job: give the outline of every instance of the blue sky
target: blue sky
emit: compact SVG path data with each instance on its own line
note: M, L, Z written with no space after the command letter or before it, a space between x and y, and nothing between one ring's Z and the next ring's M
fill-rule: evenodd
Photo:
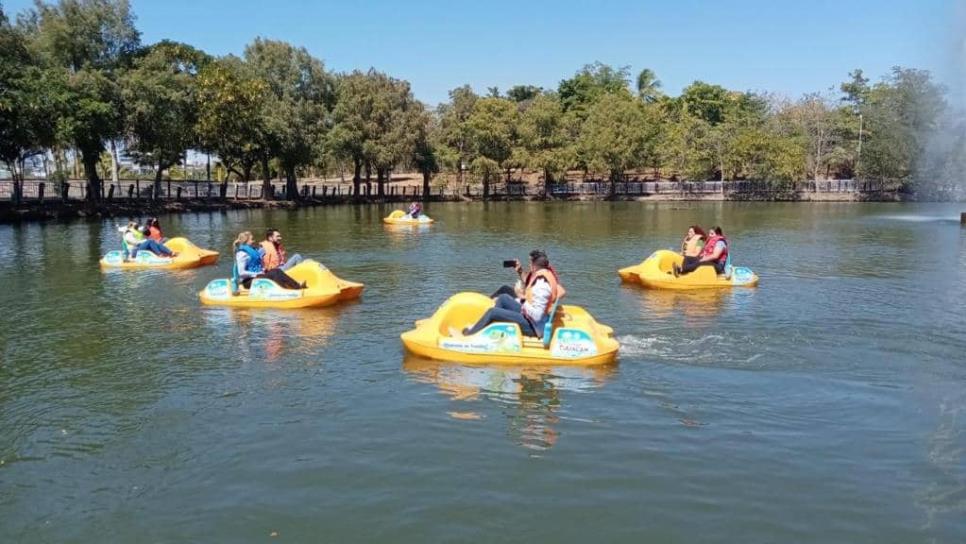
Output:
M890 0L716 1L683 0L663 2L621 0L575 1L383 1L337 2L229 0L131 0L145 44L166 38L186 42L215 54L241 53L246 43L257 36L281 39L303 46L337 72L373 67L410 81L417 98L433 105L446 99L448 89L467 83L480 92L493 85L503 90L515 84L532 84L552 88L585 64L596 60L615 65L630 65L634 74L643 67L654 69L670 95L697 79L739 90L771 91L791 97L836 86L856 66L877 79L894 65L927 68L950 87L962 87L966 11L954 0ZM30 0L0 0L9 14L31 5Z

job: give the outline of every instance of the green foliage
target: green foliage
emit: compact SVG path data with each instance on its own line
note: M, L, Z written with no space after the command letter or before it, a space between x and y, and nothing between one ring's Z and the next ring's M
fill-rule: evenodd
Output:
M457 173L458 178L461 183L463 171L469 164L474 156L475 150L470 137L469 119L479 98L467 84L449 91L450 102L439 106L437 114L440 119L437 139L441 147L439 155L442 161Z
M124 118L125 132L128 136L126 153L139 164L153 166L156 170L155 183L158 191L164 171L181 160L187 149L197 145L195 126L198 121L198 95L197 74L210 60L207 55L185 44L164 41L150 47L134 61L131 69L124 72L121 78L121 90L124 107Z
M510 88L506 93L507 98L515 102L520 103L530 101L536 98L543 92L541 88L533 85L517 85Z
M230 56L213 61L202 68L197 76L198 118L195 128L200 148L216 154L227 169L244 181L250 181L253 168L262 157L268 154L265 132L262 125L262 113L268 100L268 84L255 76L239 58Z
M244 57L253 73L267 84L269 92L262 109L261 122L266 138L266 146L278 161L286 177L286 194L288 199L297 199L296 168L310 164L325 134L325 120L328 110L334 105L335 97L334 81L325 70L322 62L309 54L305 48L297 48L285 42L257 38L245 48Z
M578 151L591 171L607 172L612 182L620 181L627 170L644 165L654 150L656 142L656 127L648 124L640 103L633 100L628 93L610 93L602 96L590 105L577 143Z
M468 136L477 154L472 163L472 170L483 178L484 197L488 196L490 183L494 174L502 169L509 169L515 143L518 112L515 103L507 99L488 97L477 100L467 121Z
M574 111L583 112L601 97L606 94L620 94L629 93L629 66L617 68L598 62L585 66L572 77L561 81L558 87L558 94L565 111Z
M522 149L520 162L533 169L543 171L545 183L552 183L555 177L563 173L575 162L576 153L562 105L556 96L544 94L536 97L528 108L521 115L518 131Z
M654 72L650 69L645 68L639 72L636 82L636 87L639 97L646 102L651 103L656 102L662 95L660 90L661 82L657 78Z
M966 133L951 121L943 88L932 81L928 72L898 67L874 85L861 70L850 71L838 97L810 94L792 102L695 80L676 97L664 96L653 70L641 69L632 84L629 69L597 63L586 65L550 93L531 85L516 85L503 94L494 86L481 98L468 85L451 90L448 101L430 113L414 98L408 82L373 70L334 75L304 49L280 41L257 39L246 47L243 60L232 56L213 59L188 45L165 41L142 48L128 0L40 0L12 25L0 9L0 158L17 174L28 157L49 152L60 171L70 157L82 156L92 198L98 198L105 143L124 142L124 153L156 168L157 180L192 148L214 153L225 170L246 181L257 171L268 184L275 169L285 174L287 198L297 198L296 176L300 170L351 165L356 189L375 172L381 194L392 171L409 166L423 173L426 188L434 172L452 172L460 183L469 168L483 181L485 194L502 172L508 181L514 169L538 170L549 184L575 169L602 174L614 182L648 169L658 176L688 179L761 180L775 183L843 176L911 182L917 172L947 173L961 164L963 137L952 138L950 145L936 145L933 135L940 129Z

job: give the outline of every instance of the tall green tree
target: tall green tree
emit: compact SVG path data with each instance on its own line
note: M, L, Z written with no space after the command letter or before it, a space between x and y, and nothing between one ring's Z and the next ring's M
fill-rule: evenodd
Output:
M198 109L198 120L195 128L200 148L216 154L226 169L245 182L251 181L253 170L260 160L271 152L268 148L266 131L263 126L262 114L269 98L267 83L256 77L242 60L233 56L227 56L213 61L202 67L197 77Z
M298 200L297 168L311 163L325 135L327 114L335 101L334 81L324 68L322 61L311 56L305 48L297 48L286 42L258 38L245 48L244 59L255 75L266 82L269 92L262 116L269 146L286 177L286 199ZM263 170L267 170L267 159L263 159ZM270 180L266 179L266 189L270 189Z
M188 45L169 41L162 41L147 48L145 52L135 60L131 69L124 72L120 80L122 96L125 106L125 132L127 136L126 153L138 163L155 169L154 196L160 195L163 173L170 167L179 163L188 149L198 144L196 126L198 119L198 96L197 74L211 60L206 54Z
M123 126L123 103L117 83L117 72L126 65L140 44L140 36L134 25L134 17L127 0L61 0L56 4L49 4L39 1L19 19L19 24L31 37L31 46L47 66L59 68L67 73L63 102L69 106L61 109L57 119L58 139L72 144L80 151L88 183L88 199L98 200L102 193L102 183L96 168L106 141L120 136Z
M439 140L441 144L440 157L451 165L457 176L457 184L463 186L463 172L472 160L475 152L470 137L469 119L479 98L467 84L449 91L449 102L440 105L437 112L440 120Z
M509 168L509 162L512 157L516 134L515 130L518 112L515 103L507 99L488 97L477 100L467 122L470 138L477 153L472 163L472 169L481 177L483 185L483 198L488 199L490 190L490 183L499 172Z
M520 141L525 152L524 163L529 167L543 172L545 197L549 185L553 183L557 175L565 173L568 167L574 162L576 153L562 105L556 95L542 94L534 98L530 106L521 115L518 129Z
M27 47L25 38L18 28L12 27L0 8L0 153L0 160L7 164L14 181L13 200L19 202L24 174L25 163L30 158L44 153L46 149L54 145L56 133L57 96L63 91L63 82L56 72L43 69Z
M615 192L616 182L624 179L625 172L629 169L646 164L650 154L654 152L656 127L649 127L639 102L632 99L629 93L612 93L601 96L589 108L578 142L578 149L591 170L607 172L611 183L611 195Z
M420 110L415 123L414 142L413 153L411 159L412 164L421 174L423 178L423 195L424 199L428 198L430 191L430 182L433 174L440 171L440 164L437 141L439 128L437 119L432 115L420 104Z

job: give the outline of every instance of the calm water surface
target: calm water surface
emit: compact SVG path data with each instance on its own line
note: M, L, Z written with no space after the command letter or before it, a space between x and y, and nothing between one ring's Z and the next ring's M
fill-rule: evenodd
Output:
M961 206L861 204L615 203L431 204L427 210L439 223L425 230L387 228L379 222L391 207L335 207L288 211L246 211L161 217L166 231L224 251L240 229L282 228L288 250L321 260L341 276L368 285L361 302L317 311L242 311L200 307L196 294L208 280L228 273L228 264L185 272L101 273L96 260L118 244L112 221L0 226L0 536L3 542L429 542L965 542L966 532L966 232L956 221ZM596 369L467 367L406 357L398 336L456 291L489 291L512 280L499 261L524 257L532 247L546 248L569 290L569 303L583 306L615 330L622 346L618 365ZM654 249L676 246L688 223L724 226L736 264L750 266L763 277L759 289L693 293L648 292L618 283L617 268L638 262Z

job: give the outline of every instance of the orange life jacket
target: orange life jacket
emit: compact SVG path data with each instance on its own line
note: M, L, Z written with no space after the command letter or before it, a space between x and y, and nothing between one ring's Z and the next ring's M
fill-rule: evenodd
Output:
M154 226L150 226L149 231L148 238L159 242L164 238L160 229Z
M264 251L264 255L262 261L264 270L266 271L280 267L285 261L285 253L284 249L280 244L277 246L272 242L268 240L261 241L261 246Z
M565 295L566 291L560 283L554 273L548 269L542 269L532 273L529 275L525 293L525 298L528 303L532 305L532 293L533 287L538 279L542 278L549 283L551 290L551 295L544 311L549 311L557 300Z
M685 240L682 244L682 251L685 256L694 257L700 256L702 252L698 245L702 238L701 236L697 234Z

